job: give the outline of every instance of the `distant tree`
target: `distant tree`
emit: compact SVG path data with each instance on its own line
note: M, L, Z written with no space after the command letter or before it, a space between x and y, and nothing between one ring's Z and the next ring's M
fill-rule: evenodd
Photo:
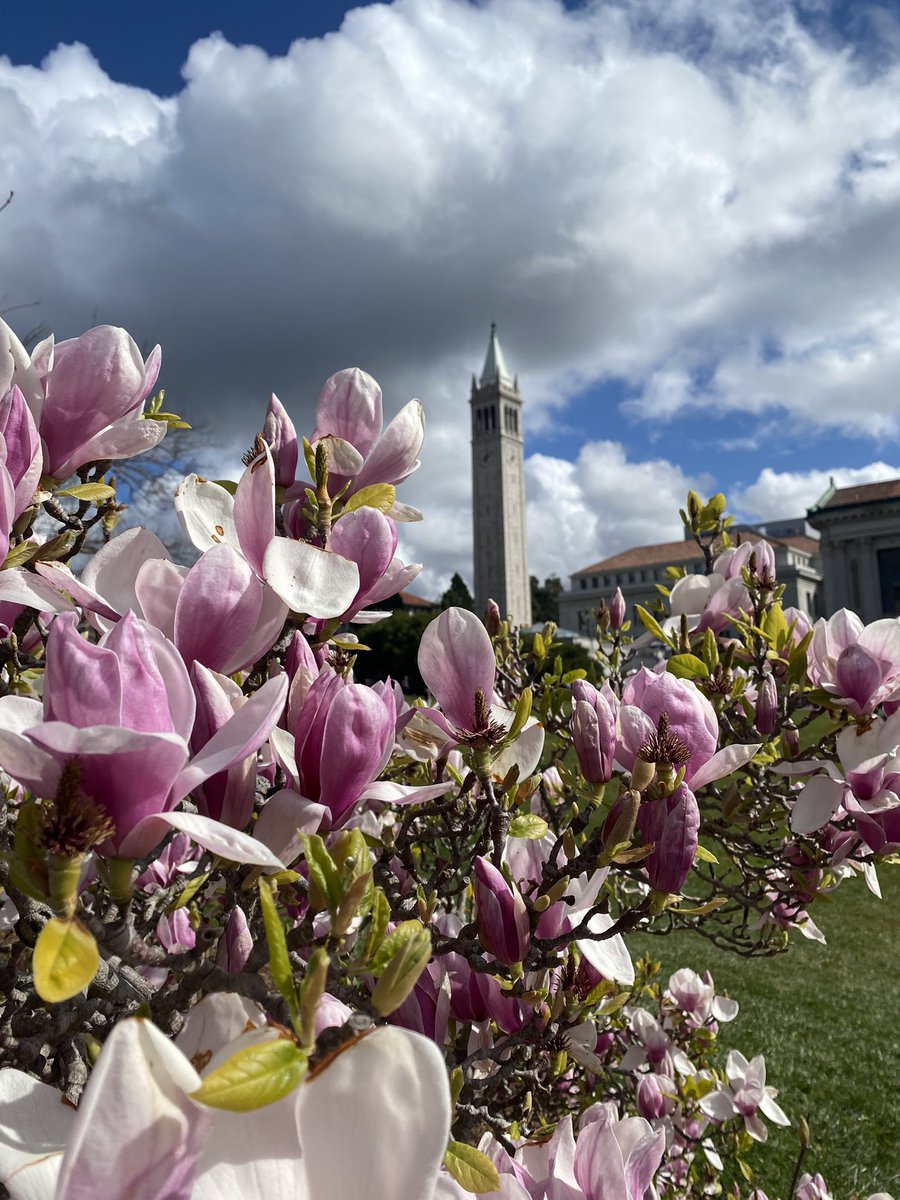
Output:
M474 600L465 582L459 573L454 573L448 588L442 595L439 602L441 608L458 607L474 611Z
M370 649L358 655L353 673L358 680L369 682L384 678L389 675L400 683L405 693L425 696L427 690L418 669L417 658L420 639L424 630L437 614L433 612L409 612L398 608L389 618L364 628L359 639Z
M558 624L559 618L559 597L563 590L563 585L558 575L551 575L541 584L537 576L531 574L530 578L532 609L532 618L535 623L550 621Z

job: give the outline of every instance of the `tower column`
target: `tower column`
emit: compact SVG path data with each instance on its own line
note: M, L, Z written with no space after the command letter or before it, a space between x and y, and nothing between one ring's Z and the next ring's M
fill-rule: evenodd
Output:
M510 376L496 333L496 326L492 324L488 349L483 370L477 382L473 375L470 402L471 407L473 490L474 584L476 611L482 616L490 598L496 601L504 617L511 616L516 625L530 625L532 618L527 553L522 402L516 378Z

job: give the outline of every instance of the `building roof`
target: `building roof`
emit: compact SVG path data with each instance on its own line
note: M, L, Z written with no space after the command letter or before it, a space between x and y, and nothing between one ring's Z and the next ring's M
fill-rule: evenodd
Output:
M499 383L513 386L513 379L509 372L496 332L496 323L492 323L489 344L484 365L480 379L480 386L483 387L491 383Z
M834 489L830 496L827 492L812 511L850 506L894 499L900 499L900 479L889 480Z
M404 608L430 609L439 607L438 603L434 601L428 600L412 593L406 591L402 591L397 594Z
M677 565L703 559L704 554L693 540L685 540L635 547L574 572L572 577L601 572L607 572L643 567ZM739 534L740 540L754 542L766 540L776 547L789 546L811 556L819 552L819 540L803 535L793 535L781 538L764 537L754 532L743 531Z

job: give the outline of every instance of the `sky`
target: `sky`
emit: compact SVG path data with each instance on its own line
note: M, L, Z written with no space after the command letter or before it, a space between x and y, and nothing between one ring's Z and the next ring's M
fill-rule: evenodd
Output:
M394 0L386 4L158 2L152 6L83 0L8 11L0 31L0 193L15 195L0 217L0 313L23 337L39 325L67 339L100 322L125 326L143 348L162 344L167 404L199 427L191 449L205 474L234 476L274 391L308 434L320 386L335 369L360 365L381 382L387 417L416 395L426 407L424 463L399 494L426 519L400 529L402 555L425 566L414 590L436 597L456 569L472 584L469 383L483 362L492 320L524 398L530 570L566 575L632 545L676 539L686 490L723 491L741 520L796 516L816 501L833 475L839 485L900 476L900 7L881 4L775 0ZM157 522L149 494L134 515Z

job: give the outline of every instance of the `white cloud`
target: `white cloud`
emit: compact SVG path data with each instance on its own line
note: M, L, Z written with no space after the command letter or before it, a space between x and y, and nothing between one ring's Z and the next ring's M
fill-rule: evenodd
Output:
M684 531L677 510L684 505L688 489L710 492L710 478L691 478L675 465L663 459L630 462L621 444L609 441L586 443L575 463L543 455L530 455L526 464L530 572L542 579L551 574L559 574L568 587L568 574L630 547L679 539Z
M5 133L1 185L17 195L0 219L4 272L0 306L40 300L39 316L66 337L101 319L123 324L148 345L161 340L170 406L215 420L225 438L248 443L274 389L308 431L317 389L333 370L357 362L381 379L389 412L417 393L429 412L425 467L406 489L430 521L401 531L403 551L430 565L418 588L431 593L469 557L468 371L479 368L489 320L498 319L510 364L520 375L529 429L547 427L575 390L611 376L626 380L633 416L659 425L688 408L783 413L791 430L807 423L885 437L899 434L895 384L900 366L900 305L893 267L900 249L900 45L890 13L880 11L879 56L868 61L803 23L783 0L598 0L573 13L552 0L397 0L351 11L338 34L295 42L283 58L212 35L186 52L183 91L168 99L111 81L83 46L60 47L38 70L0 60L0 125ZM573 465L532 455L529 474L534 570L565 572L628 543L678 536L677 525L655 526L646 489L664 512L685 484L676 464L657 465L664 487L608 449L596 469L632 483L633 494L584 481L591 448ZM615 413L584 436L616 438ZM560 505L574 524L560 534Z
M776 472L770 468L764 468L754 483L734 489L728 497L729 505L749 520L760 521L801 516L818 501L832 482L839 488L900 478L900 467L879 461L859 468L836 467L820 470Z

